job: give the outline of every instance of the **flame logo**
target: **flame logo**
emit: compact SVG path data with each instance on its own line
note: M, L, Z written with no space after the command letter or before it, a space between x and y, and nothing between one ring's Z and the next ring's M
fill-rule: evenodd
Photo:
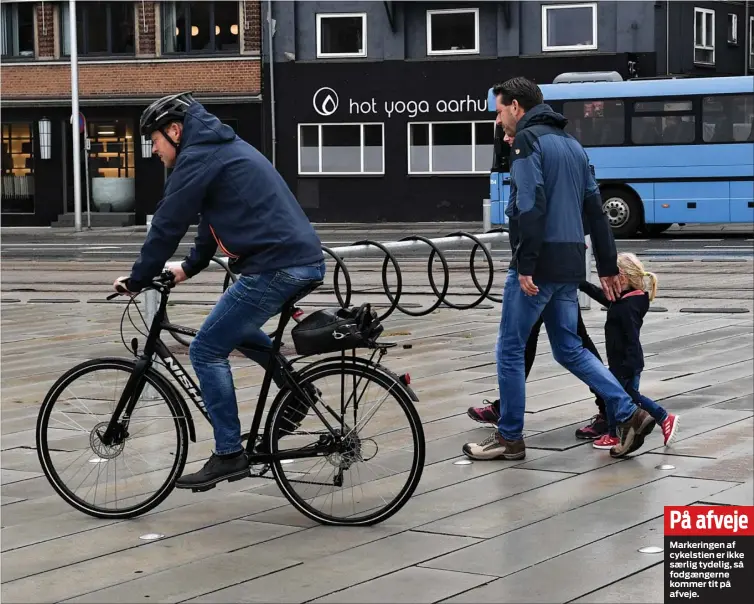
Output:
M330 116L337 110L339 102L338 95L332 88L327 87L323 87L316 91L313 97L313 107L318 114L322 116Z

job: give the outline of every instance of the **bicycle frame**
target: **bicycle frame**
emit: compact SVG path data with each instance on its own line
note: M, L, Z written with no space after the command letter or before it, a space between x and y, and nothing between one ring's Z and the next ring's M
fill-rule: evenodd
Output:
M255 351L270 355L267 365L246 447L252 464L268 464L275 460L306 458L328 455L335 451L334 443L341 437L317 407L317 403L300 387L286 358L279 353L285 327L292 317L295 307L295 302L314 290L307 288L293 300L288 302L281 311L278 328L274 334L273 347L269 350L254 346L238 347L238 351L243 353ZM197 330L176 325L165 321L166 310L170 287L165 285L157 289L161 296L160 304L152 322L144 348L116 406L106 430L101 436L102 442L109 446L126 436L129 419L146 384L146 373L152 367L155 354L161 359L168 371L207 421L212 424L199 387L160 338L162 331L174 332L196 337ZM328 447L309 447L274 454L255 452L262 418L272 380L272 375L276 365L281 368L285 383L297 397L302 397L321 420L334 439ZM325 402L321 403L333 417L339 417ZM187 419L192 422L186 407Z

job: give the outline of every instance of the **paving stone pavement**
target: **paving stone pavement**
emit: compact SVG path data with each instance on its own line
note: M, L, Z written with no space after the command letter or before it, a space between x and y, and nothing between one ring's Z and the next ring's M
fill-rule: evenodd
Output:
M176 490L158 507L140 518L123 521L94 519L71 508L53 491L38 465L34 427L40 404L53 382L70 367L96 356L128 356L119 336L122 303L102 303L110 281L127 267L122 262L97 266L49 261L33 266L3 266L2 345L0 564L2 602L591 602L663 602L662 556L638 553L644 545L662 545L662 506L691 504L754 505L754 342L751 264L653 262L648 268L660 274L660 295L643 328L646 364L641 391L682 416L678 442L666 449L657 429L635 457L618 461L574 437L574 431L596 411L587 387L553 361L544 329L527 387L526 460L455 465L464 442L482 438L490 431L466 418L466 407L497 396L494 348L501 305L488 301L467 312L443 309L418 319L396 313L386 320L385 340L398 342L383 361L396 372L409 371L428 446L422 481L410 503L388 521L370 528L335 528L316 525L289 505L273 482L255 478L221 486L204 494ZM220 291L217 273L201 276L176 295L170 310L173 321L198 327ZM243 426L250 424L263 373L242 356L231 357ZM212 449L211 431L196 413L197 443L190 443L187 472L199 468ZM48 282L52 302L38 302L5 289L59 270ZM362 298L374 297L379 265L365 263L353 274ZM583 316L593 340L604 355L604 313L595 304ZM416 287L408 300L427 307L426 274L406 270L403 281ZM470 278L458 267L456 300L471 300ZM159 433L145 433L146 450L156 458L165 455ZM747 314L680 312L687 308L743 307ZM326 287L306 300L306 308L334 303ZM182 363L188 368L187 349L165 336ZM127 322L124 329L126 343L138 333ZM147 532L165 535L154 542L139 539ZM735 294L722 300L713 295L727 288ZM658 470L661 464L673 464L673 471ZM663 283L669 283L670 295L663 297ZM65 429L55 435L64 443Z

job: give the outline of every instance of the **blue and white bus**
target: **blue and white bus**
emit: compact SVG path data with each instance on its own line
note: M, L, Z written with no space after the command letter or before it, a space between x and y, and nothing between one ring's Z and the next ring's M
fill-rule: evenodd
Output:
M588 154L601 190L604 207L615 236L626 237L641 231L648 235L661 233L675 223L754 223L754 76L638 80L614 81L586 81L588 74L562 74L554 84L540 85L545 101L569 120L566 130L581 142ZM495 157L491 177L492 221L499 224L505 223L504 209L509 195L509 177L506 158ZM496 111L495 98L491 88L488 94L488 110Z

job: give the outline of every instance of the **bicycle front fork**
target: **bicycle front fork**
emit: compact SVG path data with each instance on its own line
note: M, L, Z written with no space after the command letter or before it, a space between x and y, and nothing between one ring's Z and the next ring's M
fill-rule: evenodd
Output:
M146 373L152 361L148 358L142 357L138 361L126 384L106 429L104 433L99 435L103 444L110 446L121 443L128 435L128 424L132 413L146 385Z

